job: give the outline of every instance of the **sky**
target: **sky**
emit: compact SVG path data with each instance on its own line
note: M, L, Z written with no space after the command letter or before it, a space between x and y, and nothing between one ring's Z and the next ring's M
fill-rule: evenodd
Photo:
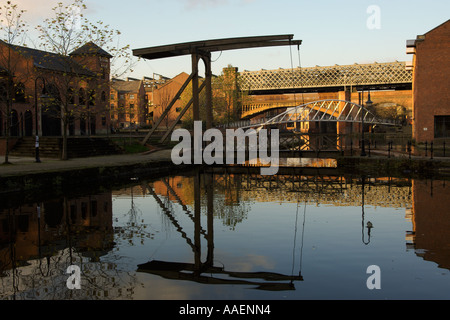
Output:
M276 69L281 68L323 66L399 61L409 61L413 58L406 54L406 41L427 32L446 21L450 18L450 0L444 0L308 0L126 0L85 0L87 8L84 16L93 21L102 21L121 32L120 45L128 44L134 49L184 42L235 37L293 34L295 40L303 40L298 52L296 46L291 47L287 46L245 49L212 53L212 72L218 76L224 67L231 65L238 67L239 71L247 70L251 71ZM154 60L141 60L128 76L138 78L159 74L169 77L173 77L182 72L191 73L190 56ZM41 23L44 18L51 17L51 9L59 1L49 0L12 0L22 9L27 10L23 18L31 25ZM71 0L58 0L69 4ZM204 72L201 66L200 73Z

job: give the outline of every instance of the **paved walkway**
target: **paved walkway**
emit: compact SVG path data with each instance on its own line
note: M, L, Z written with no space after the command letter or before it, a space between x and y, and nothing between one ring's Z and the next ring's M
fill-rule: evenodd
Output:
M70 159L66 161L62 161L58 159L41 159L42 163L36 163L34 158L15 157L9 156L10 165L0 164L0 176L5 176L24 175L33 173L61 171L69 170L111 166L130 165L155 161L171 161L171 149L164 150L159 150L148 153L138 154L99 156L94 157ZM377 150L371 152L371 157L367 156L365 158L389 159L386 151ZM391 152L391 158L409 158L408 154L403 153ZM450 162L450 157L434 157L434 161L441 161ZM429 156L425 157L412 156L411 160L431 160ZM5 160L0 157L0 163ZM353 156L357 156L357 150Z
M154 161L170 161L171 157L171 150L160 150L149 153L136 154L100 156L83 158L70 159L66 161L55 159L42 158L40 163L35 163L35 158L15 157L9 157L10 165L0 164L0 176L22 175L31 173L46 172L61 171L86 168L112 166L129 165L142 163L146 163ZM0 157L0 158L1 164L5 160Z

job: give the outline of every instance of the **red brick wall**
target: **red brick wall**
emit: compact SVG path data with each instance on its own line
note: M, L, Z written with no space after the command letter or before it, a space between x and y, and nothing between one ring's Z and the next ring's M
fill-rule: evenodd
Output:
M413 219L415 235L415 244L417 249L426 249L424 259L434 261L442 268L450 268L450 249L448 245L450 238L450 234L448 231L450 227L450 198L448 195L448 190L449 186L442 181L436 180L413 180L412 188L413 202Z
M6 140L4 137L0 137L0 156L4 156L6 151ZM10 138L9 141L9 150L11 150L17 142L18 140L18 138ZM0 163L4 162L3 161L3 159L0 159Z
M414 115L413 128L413 138L418 142L430 141L434 139L434 115L450 115L450 20L425 34L425 40L416 42L416 53L414 59L413 102L413 111Z

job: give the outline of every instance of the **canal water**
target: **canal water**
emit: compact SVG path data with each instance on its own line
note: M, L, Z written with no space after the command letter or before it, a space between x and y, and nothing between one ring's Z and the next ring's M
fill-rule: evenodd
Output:
M23 195L9 195L0 208L0 299L7 300L86 299L91 300L216 300L389 299L450 299L450 202L448 181L433 179L414 180L391 177L356 176L351 173L337 175L330 169L290 173L286 171L274 176L262 176L255 172L228 169L195 171L154 179L133 177L123 186L102 189L87 194L67 192L63 195L36 195L33 200L24 200Z

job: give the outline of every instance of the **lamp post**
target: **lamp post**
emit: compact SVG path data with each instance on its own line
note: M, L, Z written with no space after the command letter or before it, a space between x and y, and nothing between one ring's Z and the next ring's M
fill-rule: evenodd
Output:
M362 181L361 185L362 193L362 202L361 206L362 210L362 242L366 245L370 244L371 230L373 228L373 224L369 221L368 221L366 226L368 230L367 231L368 238L366 242L365 237L364 231L365 229L364 223L365 215L364 209L365 203L365 176L362 176Z
M361 97L362 105L362 109L363 107L361 118L362 118L361 125L361 139L362 137L361 146L361 157L366 156L365 147L364 125L364 116L365 118L364 109L364 91L362 91L362 99ZM372 102L370 98L370 90L369 88L368 95L368 99L366 103L365 102L366 106L371 106L372 104Z
M40 161L39 152L39 140L38 121L38 112L37 89L37 83L39 79L42 80L44 87L44 92L45 90L45 80L43 77L39 76L35 78L35 90L34 94L35 110L35 152L36 162L38 163L42 162ZM41 94L39 98L45 98L46 96L45 94Z

